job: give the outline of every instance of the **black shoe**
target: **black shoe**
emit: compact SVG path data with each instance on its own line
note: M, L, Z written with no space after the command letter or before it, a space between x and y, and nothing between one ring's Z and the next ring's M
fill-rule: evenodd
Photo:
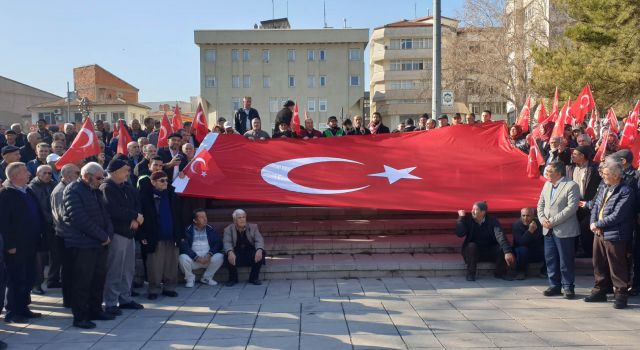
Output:
M254 279L256 280L251 280L248 282L254 285L262 285L262 281L258 279Z
M131 302L123 304L120 304L119 307L121 309L126 309L139 310L144 309L144 306L134 301L131 301Z
M112 315L117 316L123 315L122 314L122 312L118 307L114 306L110 306L105 308L105 312Z
M53 289L62 288L62 284L58 281L54 281L54 282L47 283L47 289Z
M13 312L9 312L5 315L4 319L6 323L18 323L20 324L29 323L29 319L25 316L12 313Z
M613 307L616 309L623 309L627 307L627 303L628 303L627 299L627 295L616 295L614 301Z
M494 277L500 279L502 279L506 281L512 281L514 280L514 276L513 275L509 273L505 273L504 275L494 274Z
M74 320L73 322L73 326L78 328L85 329L92 329L96 327L96 325L94 322L87 320L79 321L81 320Z
M526 278L526 273L522 272L520 272L516 274L515 279L518 280L525 280Z
M8 347L7 343L6 343L2 341L0 341L0 350L7 349Z
M149 293L147 297L150 300L156 300L158 298L158 294L154 293Z
M607 297L606 294L602 293L594 293L592 292L589 296L585 297L584 300L586 302L605 302L607 301Z
M476 274L474 273L469 273L469 271L466 275L466 281L475 281L476 279Z
M89 318L92 322L96 320L101 321L113 320L117 317L115 315L107 312L101 311L100 311L90 315Z
M28 318L40 318L42 317L42 313L38 313L28 310L27 312L23 313L24 316Z
M134 288L140 288L144 286L144 283L134 282L132 284L133 289Z
M544 291L543 294L543 295L548 297L562 295L562 291L560 287L550 287Z
M133 289L130 293L131 296L133 297L137 297L141 294L135 291Z
M227 287L231 287L238 283L238 281L234 280L230 280L225 284Z
M566 299L571 300L575 299L576 295L574 291L575 290L569 289L565 289L563 292L565 300Z
M40 295L44 295L45 293L45 292L40 286L32 288L31 293L33 294Z
M628 289L628 295L631 296L636 296L640 294L640 288L636 287L632 287Z
M164 291L163 290L162 295L169 297L177 297L178 295L178 293L174 291Z

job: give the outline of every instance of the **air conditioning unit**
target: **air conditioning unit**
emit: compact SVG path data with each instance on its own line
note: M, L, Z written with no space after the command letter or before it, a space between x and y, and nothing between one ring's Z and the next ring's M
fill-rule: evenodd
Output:
M61 109L54 109L53 113L56 115L58 115L62 114L62 113Z

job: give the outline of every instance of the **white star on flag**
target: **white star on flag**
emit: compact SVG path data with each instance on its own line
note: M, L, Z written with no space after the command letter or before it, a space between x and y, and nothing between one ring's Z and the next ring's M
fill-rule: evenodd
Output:
M422 178L409 174L417 167L413 167L401 169L397 169L384 165L385 172L380 173L370 174L367 176L386 177L391 185L401 179L413 179L418 180Z

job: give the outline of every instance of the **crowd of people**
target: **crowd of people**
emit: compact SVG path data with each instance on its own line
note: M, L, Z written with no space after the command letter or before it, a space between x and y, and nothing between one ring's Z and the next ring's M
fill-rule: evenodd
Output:
M95 120L95 128L101 152L76 164L66 164L58 170L56 163L77 137L76 125L68 123L60 130L52 131L44 120L38 120L36 130L25 134L17 123L0 135L2 158L0 165L0 232L3 264L0 268L0 284L7 283L5 321L21 323L42 315L29 311L30 293L43 294L45 289L61 288L65 306L73 309L73 325L82 328L96 327L94 320L107 320L119 316L122 309L142 309L134 289L147 282L147 297L152 301L160 295L176 297L177 271L183 271L187 287L194 287L196 268L205 270L199 282L216 286L213 276L222 265L228 266L230 286L238 281L237 266L251 266L249 282L260 285L259 272L265 258L263 239L256 225L248 224L245 211L236 210L221 238L207 222L204 199L176 197L171 183L194 157L198 144L188 122L167 137L168 147L157 148L161 122L147 117L141 122L135 119L126 127L133 140L127 144L127 155L117 153L118 137L114 136L107 121ZM618 136L614 133L608 133L603 161L594 159L596 147L583 126L567 126L563 136L551 137L552 123L536 126L540 132L537 142L545 159L541 167L547 179L537 208L523 208L520 220L513 225L513 243L509 242L496 219L489 215L486 202L475 202L470 216L461 210L456 233L465 237L462 252L468 267L467 279L475 280L477 261L496 261L498 276L524 278L531 262L542 262L551 285L544 295L564 294L568 298L574 297L574 260L576 256L592 257L596 282L592 293L585 301L605 301L607 292L615 290L615 307L626 307L627 295L639 292L640 283L640 260L639 217L638 174L632 166L633 155L629 150L618 150ZM474 113L456 114L450 120L446 114L434 119L425 114L419 117L417 125L409 118L392 131L383 124L380 113L374 112L368 125L360 115L339 125L336 116L328 117L326 130L316 130L312 119L305 119L298 132L293 124L294 101L287 101L277 116L273 133L263 130L259 112L251 106L251 97L244 97L242 106L230 122L221 117L211 131L223 134L240 134L253 141L287 137L300 139L424 131L458 125L492 122L491 111L484 111L477 123ZM528 153L530 142L517 124L509 128L509 139L514 147ZM144 262L137 267L136 248L141 252Z

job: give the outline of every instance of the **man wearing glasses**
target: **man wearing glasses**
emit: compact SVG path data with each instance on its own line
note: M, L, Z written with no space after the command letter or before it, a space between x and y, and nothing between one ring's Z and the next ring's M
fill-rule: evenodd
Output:
M114 316L107 313L102 309L103 291L105 282L108 247L113 236L113 227L99 188L105 177L104 171L98 163L90 162L82 167L80 180L70 183L65 189L63 195L64 214L63 221L68 228L64 235L65 246L71 268L72 283L70 297L74 319L72 326L85 329L95 328L96 324L91 320L114 320Z

